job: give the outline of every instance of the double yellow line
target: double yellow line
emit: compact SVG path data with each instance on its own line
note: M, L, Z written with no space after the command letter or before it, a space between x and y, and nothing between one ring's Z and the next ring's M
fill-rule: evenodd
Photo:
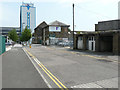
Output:
M26 49L24 47L24 49L35 61L41 68L49 77L60 89L61 87L61 90L65 90L64 89L68 90L68 88L61 83L48 69L34 56Z

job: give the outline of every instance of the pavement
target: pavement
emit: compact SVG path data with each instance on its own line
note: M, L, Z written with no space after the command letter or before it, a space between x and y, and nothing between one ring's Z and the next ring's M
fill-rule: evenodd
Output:
M25 52L27 52L32 59L35 64L42 74L43 74L50 86L54 88L58 87L63 84L63 85L68 88L118 88L118 61L111 59L113 58L109 59L108 57L102 57L106 55L92 54L91 54L83 52L74 51L68 48L60 47L52 46L54 47L49 46L33 45L32 44L32 48L26 47L25 48ZM54 82L56 80L54 77L52 81L52 79L48 76L52 76L53 74L62 84ZM47 70L43 70L46 68L47 68ZM51 72L47 74L46 72ZM114 58L117 58L115 55ZM52 75L49 74L52 73ZM58 84L60 85L57 85Z
M26 54L23 50L21 45L17 44L15 46L11 48L12 49L6 52L2 55L2 88L48 88L47 84L45 83L43 79L34 66L31 62L27 55Z
M11 50L12 46L11 44L10 46L6 46L6 51L7 51Z

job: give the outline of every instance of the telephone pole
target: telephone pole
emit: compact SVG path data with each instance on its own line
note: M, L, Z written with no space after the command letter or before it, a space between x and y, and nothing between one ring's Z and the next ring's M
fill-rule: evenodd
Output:
M74 48L74 2L73 4L73 50Z

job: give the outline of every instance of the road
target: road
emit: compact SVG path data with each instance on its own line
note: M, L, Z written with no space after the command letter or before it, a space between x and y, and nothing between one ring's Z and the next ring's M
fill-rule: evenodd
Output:
M86 54L82 52L77 52L70 49L66 49L63 47L54 47L37 45L33 45L32 48L26 47L25 46L24 50L28 55L31 59L32 63L37 67L35 68L39 70L46 80L48 85L54 88L76 88L117 88L118 86L118 61L106 58L99 57L99 55L92 55Z
M15 45L15 47L12 47L12 49L6 52L2 55L2 88L48 88L48 87L41 76L40 76L38 72L35 68L26 54L23 50L21 46L20 48L20 45ZM9 89L4 89L7 90Z

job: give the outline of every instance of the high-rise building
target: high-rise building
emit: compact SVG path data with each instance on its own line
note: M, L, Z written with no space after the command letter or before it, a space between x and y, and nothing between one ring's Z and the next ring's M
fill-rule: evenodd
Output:
M120 0L118 3L118 19L120 19Z
M28 29L31 29L32 34L34 31L35 26L36 28L36 6L35 8L33 3L26 3L22 2L22 5L20 7L20 28L21 32L25 29L26 25Z

